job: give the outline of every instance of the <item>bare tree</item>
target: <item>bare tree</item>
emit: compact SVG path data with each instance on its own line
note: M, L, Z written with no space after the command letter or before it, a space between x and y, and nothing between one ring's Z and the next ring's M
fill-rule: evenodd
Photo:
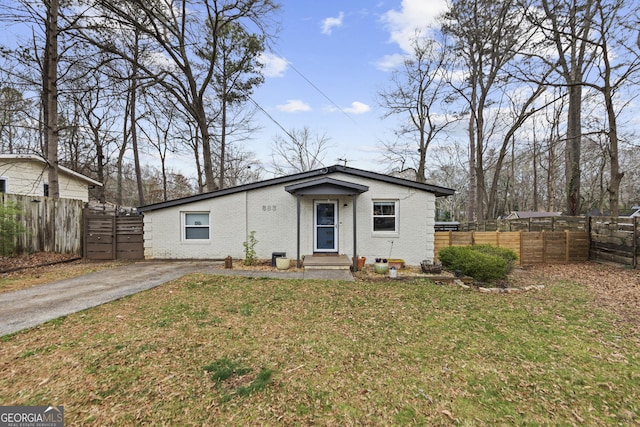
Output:
M260 72L262 66L257 59L264 50L264 36L249 34L241 24L235 22L218 29L218 35L210 43L217 41L218 47L209 46L205 55L213 55L213 51L218 51L218 65L215 72L214 89L220 103L219 128L219 172L218 188L223 189L225 185L227 154L228 134L233 131L229 112L235 106L245 104L256 86L264 82L264 78Z
M489 108L498 101L492 98L497 94L501 95L507 92L508 75L506 67L530 42L532 35L524 17L510 0L454 0L444 17L443 32L455 38L455 52L462 62L465 78L461 84L455 85L456 90L465 101L469 112L468 134L469 140L469 193L467 203L467 221L484 220L487 198L484 162L490 131L496 124L495 120L492 124L486 123Z
M591 38L594 48L598 55L598 60L595 64L598 70L596 82L584 82L587 87L594 89L602 95L606 113L606 124L603 128L607 138L607 150L609 161L609 182L607 188L609 207L612 216L617 217L619 213L620 201L619 189L625 172L620 169L619 148L619 134L618 117L622 109L629 107L629 100L622 100L620 94L625 92L622 88L638 84L632 80L640 70L640 58L633 41L633 35L638 31L635 25L638 21L638 12L623 0L612 2L596 0L594 6L596 11L592 27Z
M527 14L539 28L555 54L545 56L533 51L533 56L538 56L554 68L563 81L568 93L565 163L566 213L570 215L578 215L581 209L580 202L581 176L581 146L582 126L581 122L582 100L582 91L585 75L595 57L594 49L590 49L589 35L591 31L596 10L596 0L541 0L540 7ZM537 13L541 9L542 15ZM538 50L544 52L545 48Z
M446 91L450 89L452 53L449 47L435 40L422 37L417 33L412 41L412 53L404 60L402 69L394 71L391 78L392 88L378 93L380 105L386 110L384 117L395 115L407 116L396 132L401 139L407 137L412 141L408 143L400 141L387 146L387 149L404 160L402 169L407 158L416 160L417 182L424 182L428 147L458 117L448 114L446 106L447 96ZM414 148L417 141L417 150Z
M24 127L28 118L31 107L31 102L24 98L23 93L13 86L5 85L7 86L0 86L0 151L7 153L16 153L25 148L23 143L19 137L19 130L21 126Z
M293 129L288 132L286 137L276 135L273 141L271 154L273 171L277 175L283 175L311 170L324 166L323 161L331 139L324 134L313 133L307 126L299 130Z
M160 54L164 56L164 61L157 61L150 57L137 59L115 42L114 31L105 32L106 38L95 32L84 32L85 37L102 49L117 55L137 66L141 74L166 90L194 120L198 127L202 145L202 160L207 189L212 192L216 187L212 166L211 133L206 108L210 102L208 96L218 62L219 48L218 39L224 27L235 23L254 28L257 33L268 38L271 14L278 8L271 0L199 0L195 2L187 0L167 0L160 2L140 0L117 2L109 0L95 0L98 7L105 12L103 25L112 28L115 22L126 29L134 29ZM96 29L95 18L91 17L83 28Z

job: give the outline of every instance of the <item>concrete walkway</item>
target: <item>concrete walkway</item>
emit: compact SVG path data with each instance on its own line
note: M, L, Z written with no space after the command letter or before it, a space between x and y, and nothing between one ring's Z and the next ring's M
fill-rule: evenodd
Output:
M93 307L158 286L191 273L199 273L253 277L269 277L287 279L307 279L353 281L353 277L348 270L315 270L306 272L230 270L221 268L222 263L209 261L143 261L128 265L34 287L16 291L0 293L0 336L12 333L41 324L53 319Z

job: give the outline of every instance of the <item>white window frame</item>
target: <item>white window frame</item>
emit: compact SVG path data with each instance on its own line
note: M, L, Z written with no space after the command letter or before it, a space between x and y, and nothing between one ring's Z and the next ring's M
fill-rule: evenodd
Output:
M182 237L182 241L187 242L209 242L211 239L211 216L210 211L186 211L181 213L181 221ZM187 238L187 228L204 228L208 229L208 238L204 239L194 238ZM187 219L188 215L207 215L208 220L208 224L193 224L187 225Z
M372 233L375 235L382 235L386 236L399 234L399 199L377 199L372 201L371 209L372 221ZM394 230L375 230L375 221L376 217L394 217ZM375 215L375 207L376 203L394 203L394 215Z

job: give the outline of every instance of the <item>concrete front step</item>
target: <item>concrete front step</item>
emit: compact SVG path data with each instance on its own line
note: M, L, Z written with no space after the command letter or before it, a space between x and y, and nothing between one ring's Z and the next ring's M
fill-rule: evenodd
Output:
M316 255L306 255L304 258L303 266L305 270L349 270L352 265L351 261L347 255L324 255L320 256Z

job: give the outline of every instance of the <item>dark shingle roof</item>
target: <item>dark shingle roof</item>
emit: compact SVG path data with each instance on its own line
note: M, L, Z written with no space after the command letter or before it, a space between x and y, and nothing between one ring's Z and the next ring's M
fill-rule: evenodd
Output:
M282 185L301 180L320 177L329 174L337 172L358 177L367 178L383 182L391 183L433 193L438 197L453 195L455 190L448 188L430 184L419 183L414 181L340 165L335 165L319 169L294 174L262 181L223 189L196 195L138 207L138 211L142 212L162 209L199 201L211 199L228 195L276 185Z

